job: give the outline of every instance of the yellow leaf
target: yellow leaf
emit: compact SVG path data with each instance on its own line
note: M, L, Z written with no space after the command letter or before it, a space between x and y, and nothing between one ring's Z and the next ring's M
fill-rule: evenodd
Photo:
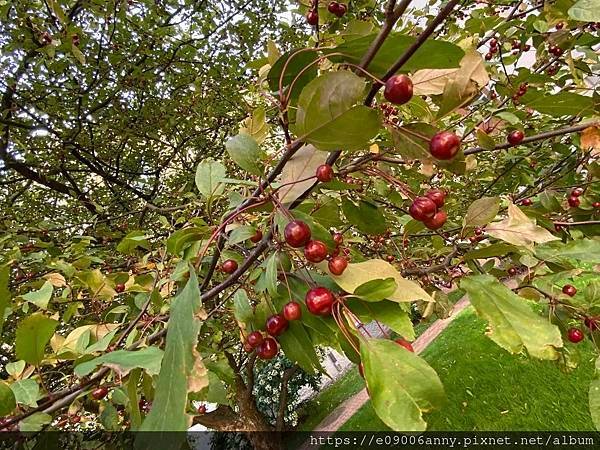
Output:
M592 150L592 155L596 156L600 154L600 128L596 126L592 126L587 128L582 131L580 138L580 145L583 150Z
M44 276L44 278L48 280L54 287L60 288L66 286L66 281L64 277L64 276L59 273L51 273Z
M444 88L447 82L459 69L455 68L449 69L423 69L416 72L412 75L411 80L413 83L413 95L439 95L444 92Z

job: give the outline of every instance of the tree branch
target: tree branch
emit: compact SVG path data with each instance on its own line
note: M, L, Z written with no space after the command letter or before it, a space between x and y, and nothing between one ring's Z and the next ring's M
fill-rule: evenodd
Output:
M287 403L288 391L287 387L290 380L295 374L300 367L296 364L294 366L285 370L283 375L282 380L280 395L279 407L276 424L276 431L282 431L285 424L285 412Z

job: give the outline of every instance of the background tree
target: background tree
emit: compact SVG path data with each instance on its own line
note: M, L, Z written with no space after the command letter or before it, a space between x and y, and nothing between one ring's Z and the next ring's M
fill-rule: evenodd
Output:
M576 363L576 344L598 330L599 211L597 89L598 4L586 0L539 4L522 1L494 4L451 1L423 6L406 1L366 2L300 2L291 6L228 2L118 3L106 11L82 2L2 7L13 24L2 40L8 51L3 63L11 73L3 94L2 153L10 194L5 196L4 261L0 275L5 322L6 382L0 384L4 428L39 429L83 420L108 429L183 431L194 421L219 431L282 431L284 419L272 426L256 406L254 368L282 351L295 365L308 373L323 371L315 348L328 345L345 353L363 372L376 413L395 430L425 430L424 414L444 402L444 387L431 367L411 351L413 307L425 317L442 314L466 292L478 313L489 322L489 337L507 351L551 361L571 369ZM372 338L361 324L377 320L401 336L398 340ZM253 433L248 436L255 448L278 448L272 436ZM220 404L215 411L195 410L193 400ZM595 380L590 391L592 417L598 418ZM137 446L164 445L155 435L150 443L141 436ZM277 39L265 43L267 31L278 26ZM286 407L286 395L280 395L280 410Z

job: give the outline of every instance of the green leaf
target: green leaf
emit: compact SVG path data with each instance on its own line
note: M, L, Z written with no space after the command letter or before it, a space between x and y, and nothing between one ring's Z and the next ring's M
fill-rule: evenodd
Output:
M243 225L233 229L229 235L227 241L229 245L234 245L245 241L255 235L256 231L255 227L247 225Z
M491 136L481 129L477 129L476 133L479 146L487 150L493 150L495 147L495 142L493 138Z
M150 245L147 239L148 237L144 231L137 230L129 233L121 240L117 247L117 251L124 254L134 254L139 247L146 250L150 250Z
M36 313L27 317L19 323L16 332L16 357L23 360L33 365L39 365L44 356L45 348L53 334L58 324L56 320L51 319L40 313Z
M332 274L330 276L340 288L346 292L354 292L356 288L372 280L379 280L383 278L393 278L397 286L396 290L386 298L395 302L409 302L417 300L422 300L430 302L435 301L416 282L403 278L397 270L389 263L380 259L374 259L362 262L349 264L345 271L339 277ZM323 262L318 265L322 270L327 271L327 263Z
M13 392L8 384L0 380L0 416L4 416L8 415L15 409L17 404L15 396Z
M521 119L514 114L510 112L506 111L504 111L497 113L496 116L508 122L512 125L516 125L520 123L521 123Z
M226 149L229 155L235 163L243 169L254 175L261 175L263 171L261 162L263 155L263 153L255 139L252 136L242 133L230 138L225 144Z
M79 64L85 65L86 61L85 55L84 55L78 47L74 44L71 45L71 50L76 59L81 63Z
M568 14L572 19L584 22L600 22L600 0L579 0L568 10Z
M533 311L527 301L514 293L491 275L478 275L465 278L460 282L460 287L466 291L472 304L480 316L489 322L489 328L487 335L498 345L511 353L521 353L525 347L531 356L541 359L553 360L559 357L557 349L563 345L559 328Z
M314 177L317 167L325 163L328 155L323 152L317 151L313 145L307 144L296 151L284 168L281 175L280 183L285 185L279 191L281 204L291 204L316 182Z
M270 89L273 91L279 91L279 81L282 73L285 67L285 72L282 78L282 86L284 89L294 83L290 98L292 101L296 100L307 83L315 77L317 73L317 65L311 63L315 62L318 57L317 51L310 49L303 49L299 52L295 50L288 52L279 58L271 68L267 77Z
M387 298L395 293L398 287L397 283L393 277L383 279L377 279L368 281L362 284L355 289L353 294L365 301L374 302L378 302Z
M25 405L31 407L37 407L37 400L40 399L40 390L39 386L35 380L31 379L23 379L16 382L10 385L10 389L12 390L16 400L17 404Z
M387 230L387 224L384 216L381 210L371 203L361 199L357 205L350 200L345 198L342 202L342 210L347 220L365 234L369 234L373 235L382 234Z
M590 384L589 391L589 408L592 420L597 430L600 430L600 357L595 360L595 371L594 376Z
M414 72L421 69L451 68L458 67L460 62L464 55L464 51L458 46L448 42L428 39L401 68L401 72ZM394 33L387 38L368 67L369 72L379 77L383 76L397 60L399 55L403 54L415 41L415 37ZM330 57L334 61L345 61L358 64L377 35L373 34L347 42L331 50L331 52L339 52L345 54L341 56Z
M278 258L276 253L272 253L269 257L266 262L266 270L265 274L266 278L266 286L267 290L270 295L275 295L277 292L277 278L278 268L277 266L278 262Z
M508 207L508 217L502 221L494 222L487 226L486 232L491 236L517 246L522 246L532 250L535 243L545 243L559 239L544 228L538 226L521 211L518 207L511 203Z
M596 239L578 239L566 243L560 242L550 242L536 247L534 252L536 257L541 260L559 263L565 260L571 259L587 263L600 264L600 240Z
M434 161L429 151L429 141L438 130L430 124L416 122L418 123L411 123L398 127L390 128L395 149L403 157L409 159L415 159L425 161Z
M538 92L534 95L523 97L523 103L527 106L541 113L550 115L556 117L568 115L579 116L584 116L592 114L594 109L594 99L591 97L584 96L569 92L563 91L557 94L549 95L545 92Z
M410 341L415 340L415 334L412 322L408 313L402 309L402 305L389 301L382 301L375 304L365 304L359 300L355 299L348 299L348 303L350 310L360 318L363 322L367 323L376 320L386 325L394 331Z
M235 317L239 322L246 323L250 322L253 316L253 310L250 304L248 296L245 290L239 289L234 295L233 299L234 305L234 313Z
M53 285L47 280L40 289L36 291L30 291L29 293L22 295L23 299L32 303L41 309L47 309L48 304L52 296L53 292Z
M201 324L196 315L201 311L201 301L197 278L194 270L190 268L190 277L185 287L174 299L172 303L164 354L160 371L156 385L156 390L152 408L150 412L140 427L140 431L148 431L161 432L139 437L135 441L136 448L175 448L178 444L173 434L165 433L171 431L186 431L191 424L191 419L186 412L188 401L188 385L195 375L197 361L200 357L195 349ZM185 434L181 433L180 439L185 441Z
M168 252L172 254L177 255L191 244L200 240L207 234L208 227L190 227L177 230L170 235L166 243Z
M468 260L490 258L494 257L503 256L510 253L514 253L518 252L518 248L512 245L503 243L497 243L488 246L467 252L464 256L464 260Z
M159 373L163 356L163 351L156 347L151 346L137 351L118 350L107 353L101 356L79 364L75 367L74 372L79 378L87 375L96 369L96 367L101 365L109 367L122 377L126 376L132 369L141 368L151 375L156 375Z
M195 177L195 183L200 194L207 198L222 195L224 191L224 187L223 180L226 176L226 169L224 165L210 158L202 161L197 167Z
M303 90L300 96L293 130L299 139L310 143L320 150L357 150L364 149L370 140L378 133L380 126L380 114L375 110L362 105L355 105L362 99L365 88L365 81L350 71L339 71L327 73L310 82Z
M5 318L5 311L9 304L10 304L11 294L9 287L10 275L10 265L2 265L0 268L0 334L2 331Z
M361 342L360 351L364 368L365 378L373 407L378 416L387 426L396 431L424 431L427 425L423 418L423 413L441 407L445 401L445 395L443 386L435 371L420 357L394 342L386 339L366 339Z
M480 227L485 225L495 218L499 211L500 207L500 199L497 197L483 197L474 201L469 207L463 221L463 229L470 227Z
M314 346L303 324L298 321L290 321L288 330L277 338L285 355L291 360L299 364L302 369L309 373L315 373L315 370L324 372L319 361L319 358L315 351Z
M44 427L52 422L52 416L48 414L40 412L37 412L19 422L19 432L34 432L41 431Z
M258 144L261 144L265 140L269 133L270 126L266 121L266 110L262 107L258 107L252 113L252 115L243 121L243 126L240 127L240 133L244 133L253 137Z

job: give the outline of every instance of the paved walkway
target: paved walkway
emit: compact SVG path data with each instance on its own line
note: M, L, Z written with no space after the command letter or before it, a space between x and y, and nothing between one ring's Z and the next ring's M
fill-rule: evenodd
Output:
M319 424L315 427L314 431L319 432L335 432L358 411L367 401L369 398L365 388L363 390L346 400L333 411ZM420 353L453 321L457 314L470 305L468 298L465 297L455 304L449 317L445 319L438 319L413 343L413 347L416 353ZM305 443L299 450L314 449L314 446L310 446Z

